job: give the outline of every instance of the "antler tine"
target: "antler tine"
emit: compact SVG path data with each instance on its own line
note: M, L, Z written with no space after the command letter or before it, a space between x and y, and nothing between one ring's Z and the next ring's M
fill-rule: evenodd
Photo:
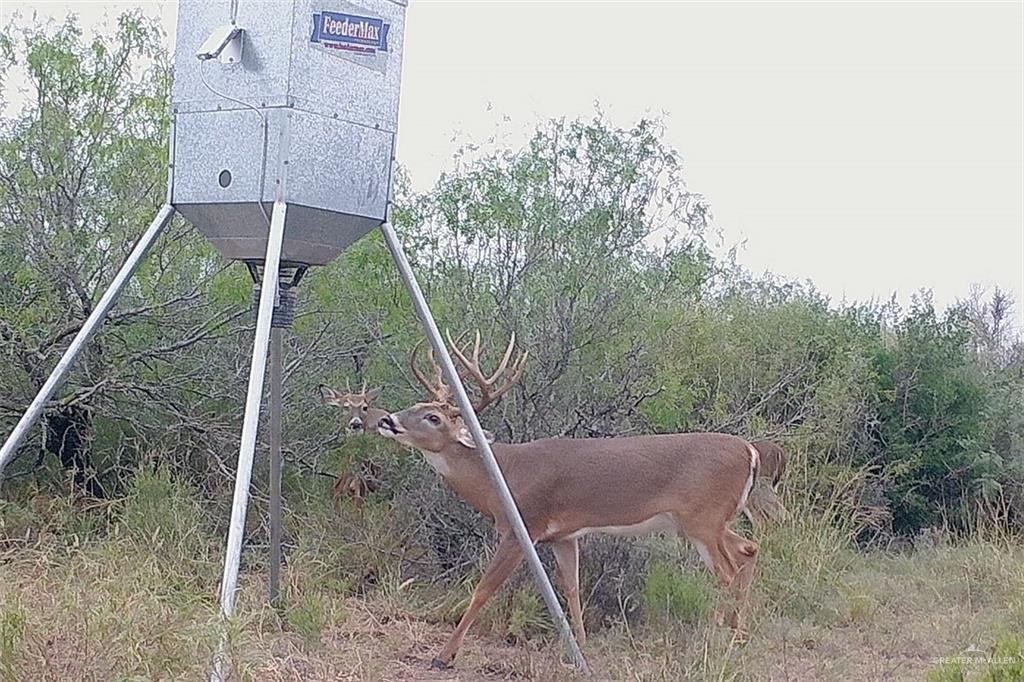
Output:
M445 379L442 367L435 358L433 347L428 347L428 361L432 367L435 379L432 383L418 367L419 350L425 340L421 339L414 347L410 356L410 364L415 377L428 391L434 401L446 403L456 408L451 390ZM447 329L445 333L460 362L468 366L467 361L464 354L459 350L457 343L451 339L450 333ZM467 332L463 332L458 338L459 342L464 338Z
M439 393L438 387L432 385L420 370L417 363L419 351L423 343L422 338L414 347L410 355L410 367L415 377L424 388L429 392L431 396L436 397Z
M443 395L448 398L449 390L445 381L442 367L440 365L437 361L434 355L433 346L428 347L428 359L434 371L436 384L439 389L438 395Z
M511 334L509 343L504 354L501 362L496 370L488 379L488 383L494 384L493 383L505 370L512 355L516 338L514 330Z
M525 367L525 363L528 357L528 352L524 352L515 362L512 367L512 375L504 385L497 391L492 394L491 401L492 402L497 400L512 388L521 380Z
M474 353L474 358L477 362L471 362L450 335L450 331L446 330L445 334L453 355L470 374L473 379L480 385L482 390L485 386L487 381L480 370L478 361L479 351L479 332L477 332L476 339L476 347Z
M474 348L474 362L470 361L460 347L451 337L450 332L446 329L446 336L452 353L461 365L479 387L482 397L472 405L475 411L480 412L492 401L488 398L489 388L486 377L484 377L479 367L479 360L480 336L477 330Z
M450 332L446 335L453 354L465 370L477 384L481 393L481 397L474 407L477 411L481 411L494 402L514 386L521 378L525 365L526 353L517 359L513 365L511 378L497 390L493 390L495 383L508 368L513 354L515 342L515 333L511 335L510 342L496 371L489 377L484 376L480 366L480 334L477 330L474 346L472 362L467 358L464 351L451 339Z
M461 350L461 345L466 337L470 333L470 329L466 329L453 340L450 334L450 330L446 328L445 335L449 345L456 353L457 358L466 366L473 364L479 364L478 361L480 352L479 349L480 340L479 331L476 332L476 337L474 343L474 349L473 354L474 362L470 363L465 360L465 351Z

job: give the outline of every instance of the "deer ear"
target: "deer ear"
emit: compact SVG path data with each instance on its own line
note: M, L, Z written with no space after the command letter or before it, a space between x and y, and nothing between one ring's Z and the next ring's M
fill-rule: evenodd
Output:
M382 386L377 388L373 389L366 393L365 396L367 402L371 403L377 399L380 395L382 391Z
M468 448L475 449L477 448L476 442L467 426L461 425L458 432L457 438L458 442ZM485 437L488 443L494 443L494 434L485 429L484 432Z
M340 394L333 389L325 385L321 384L319 387L319 391L324 404L329 405L341 406L343 402Z

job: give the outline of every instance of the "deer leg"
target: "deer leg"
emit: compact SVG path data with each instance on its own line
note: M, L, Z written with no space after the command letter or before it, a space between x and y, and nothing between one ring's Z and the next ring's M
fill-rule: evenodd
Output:
M731 586L733 602L733 609L730 615L729 624L742 637L746 637L746 625L745 621L747 601L750 586L753 579L758 549L757 543L747 539L731 530L726 528L721 539L725 549L738 567L735 580Z
M729 587L735 578L737 567L730 557L723 549L720 541L721 530L712 531L705 528L689 528L683 525L680 519L679 536L686 538L695 546L704 564L717 577L721 587Z
M456 654L468 629L485 603L506 580L522 560L522 551L513 533L506 533L499 544L497 549L474 592L469 605L466 611L448 642L431 664L433 668L448 668Z
M552 549L556 563L559 578L563 588L578 642L582 646L586 640L586 634L582 616L579 588L579 555L578 540L574 538L557 541L551 544Z
M333 488L333 502L336 512L340 512L341 508L341 497L343 493L343 487L344 483L343 476L339 476L334 483Z
M721 532L713 532L702 529L684 529L679 533L688 539L696 548L704 564L716 577L721 587L727 589L731 586L736 578L738 569L727 553L723 551L722 543L720 542ZM714 622L719 625L723 624L730 616L723 612L721 605L715 607Z

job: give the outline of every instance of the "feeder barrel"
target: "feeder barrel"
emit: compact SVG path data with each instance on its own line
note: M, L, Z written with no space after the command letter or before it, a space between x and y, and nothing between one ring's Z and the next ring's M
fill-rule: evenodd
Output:
M392 0L238 0L236 22L242 30L241 61L230 65L196 58L196 51L209 37L219 35L231 18L227 3L207 0L179 0L172 100L174 148L172 171L172 203L226 258L239 260L262 259L267 247L267 211L281 189L289 207L281 261L323 266L339 256L345 248L385 221L398 123L406 5Z

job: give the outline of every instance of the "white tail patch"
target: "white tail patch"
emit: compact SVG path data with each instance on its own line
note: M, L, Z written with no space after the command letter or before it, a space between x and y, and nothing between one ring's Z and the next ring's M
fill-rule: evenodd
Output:
M747 447L750 454L750 467L747 480L736 512L743 511L749 515L747 508L747 502L755 481L755 475L759 465L759 451L752 445L747 442Z

